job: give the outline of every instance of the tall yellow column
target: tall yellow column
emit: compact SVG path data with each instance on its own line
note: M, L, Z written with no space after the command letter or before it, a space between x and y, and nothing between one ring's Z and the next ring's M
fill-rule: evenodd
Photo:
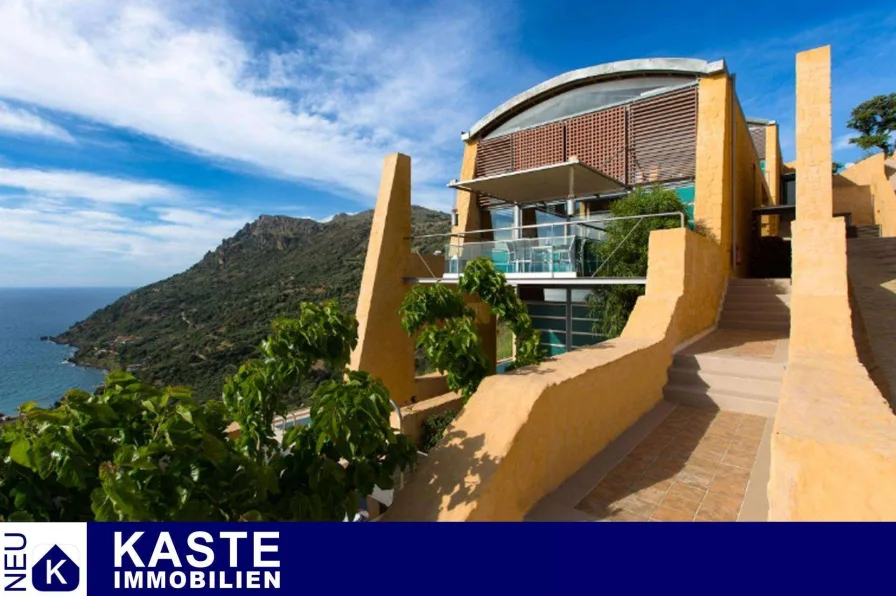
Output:
M411 255L411 158L402 154L390 154L385 161L370 236L356 313L359 324L359 342L351 357L351 369L365 371L380 379L389 390L392 398L400 405L409 402L414 390L414 352L413 341L400 326L399 308L408 288L403 280Z
M782 161L779 138L779 129L777 124L768 124L766 128L765 171L765 175L770 195L770 204L775 205L780 204L779 194L780 190L780 180Z
M798 179L797 184L797 220L818 219L831 219L833 206L832 189L832 161L830 45L797 54L796 93L796 166Z
M797 174L796 219L792 226L792 276L793 282L790 350L792 355L797 352L836 354L855 357L855 347L852 335L851 312L848 302L845 223L843 218L832 218L832 164L830 45L797 54L796 67L796 170Z
M731 215L732 191L731 178L733 174L731 164L732 150L731 91L727 72L702 78L699 83L699 89L694 215L695 219L706 226L727 253L729 263L731 256Z

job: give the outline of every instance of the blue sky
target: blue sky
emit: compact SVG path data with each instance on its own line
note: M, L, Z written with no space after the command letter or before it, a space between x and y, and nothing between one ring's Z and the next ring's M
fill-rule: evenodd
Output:
M454 199L444 184L458 173L462 146L458 135L498 103L545 79L571 69L620 59L661 56L725 59L737 78L737 91L747 115L779 120L785 159L793 159L794 53L820 45L832 43L835 159L847 163L862 155L848 144L845 123L853 105L876 94L896 92L896 10L891 3L766 2L711 5L705 2L464 2L359 2L44 0L0 1L0 286L140 286L183 270L259 214L284 214L325 220L336 213L359 211L373 206L383 157L394 150L410 154L414 161L414 203L447 210Z

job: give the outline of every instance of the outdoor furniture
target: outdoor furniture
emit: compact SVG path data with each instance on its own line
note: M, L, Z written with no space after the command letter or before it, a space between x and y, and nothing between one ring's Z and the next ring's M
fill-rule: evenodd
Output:
M552 239L552 266L551 270L555 272L570 272L574 271L573 258L577 236L568 236L566 237L558 237Z

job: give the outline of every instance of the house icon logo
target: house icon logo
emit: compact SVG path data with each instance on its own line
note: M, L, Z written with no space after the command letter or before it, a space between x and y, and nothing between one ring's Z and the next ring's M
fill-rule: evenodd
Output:
M53 545L34 564L31 569L31 581L33 589L43 592L67 592L75 590L79 586L80 570L73 557L77 560L77 551L73 546L65 545L68 553L57 545Z

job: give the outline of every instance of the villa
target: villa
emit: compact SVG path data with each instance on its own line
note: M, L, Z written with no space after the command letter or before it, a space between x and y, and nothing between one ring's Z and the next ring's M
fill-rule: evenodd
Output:
M735 78L724 62L674 58L630 60L580 69L556 76L502 103L464 132L461 172L449 185L457 193L451 231L439 256L411 253L411 161L399 153L386 158L358 304L359 340L351 365L380 377L401 409L401 426L413 437L425 417L461 404L439 376L414 377L414 345L400 327L398 307L412 284L456 283L470 259L489 257L526 304L550 359L536 366L486 378L445 434L399 491L384 520L896 520L896 422L890 402L896 370L896 160L875 154L835 175L832 169L830 48L824 46L796 56L796 160L783 163L776 121L743 114ZM688 213L657 214L672 224L650 234L647 277L608 277L590 247L602 241L611 203L644 184L674 189ZM598 336L586 296L606 283L647 285L619 338ZM474 303L483 344L496 363L496 320L485 305Z

